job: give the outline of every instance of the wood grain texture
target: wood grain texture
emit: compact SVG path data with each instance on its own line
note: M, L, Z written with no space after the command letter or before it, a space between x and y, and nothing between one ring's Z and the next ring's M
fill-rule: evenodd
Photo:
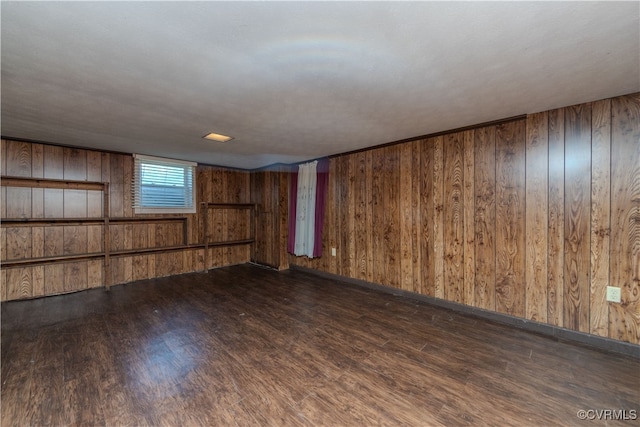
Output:
M12 227L6 228L4 237L6 240L5 252L3 255L3 260L14 260L24 258L29 258L33 256L32 251L32 229L25 227Z
M31 297L40 297L45 295L44 282L45 277L44 276L44 265L37 265L31 267L32 280L31 287Z
M44 288L45 290L45 295L55 295L59 294L64 293L64 269L63 264L48 264L44 266L45 282Z
M30 188L25 188L7 187L6 192L7 202L6 213L9 218L32 218L32 192Z
M44 214L45 218L60 218L64 216L64 190L60 189L44 189Z
M496 160L495 141L495 127L485 127L474 130L475 179L475 255L476 259L475 284L474 288L475 294L475 303L478 307L490 310L495 310L495 258L496 254L495 239L496 216L495 199L496 173L495 164Z
M464 162L464 168L463 175L464 179L463 198L464 246L463 244L464 287L464 304L474 306L475 304L475 271L476 267L475 250L475 165L474 142L474 131L466 131L463 133L464 143L464 150L463 154Z
M0 271L0 301L7 301L8 297L7 296L7 269L3 269L1 270Z
M525 279L525 237L524 233L525 213L525 139L523 122L513 122L496 126L496 311L522 317L524 313Z
M374 267L373 282L382 284L386 282L385 271L384 231L384 214L385 210L384 197L384 177L382 172L384 168L384 154L382 149L377 149L372 151L373 171L375 171L372 177L372 227L371 231L372 235L372 247L371 254L374 260ZM336 177L333 182L339 181L341 178L336 169L335 174Z
M423 232L422 213L421 208L423 200L422 197L422 182L423 178L422 173L422 141L414 141L411 145L411 159L412 163L411 186L411 191L412 197L410 210L411 214L411 250L410 254L412 263L412 286L410 290L417 293L421 293L425 279L423 272L426 269L422 261Z
M612 285L621 287L621 304L609 304L609 337L616 339L640 344L640 95L636 94L612 99L611 172L611 259L611 281Z
M287 246L288 204L288 174L278 169L273 170L259 171L251 174L251 202L257 205L256 218L256 238L254 262L271 266L279 270L284 268L288 265Z
M342 274L348 276L355 261L355 255L352 249L354 244L353 239L353 233L351 227L353 224L353 218L349 218L349 211L353 212L353 206L350 206L349 199L351 180L347 178L339 184L338 200L340 201L340 217L339 242L338 246L341 255L340 260L340 270ZM349 177L349 159L343 156L338 164L338 168L343 176ZM309 259L305 258L304 260L308 263Z
M103 271L103 260L91 260L87 262L87 288L96 288L104 286ZM43 273L43 281L44 279L44 271Z
M400 226L400 181L399 166L401 165L400 158L400 146L390 146L384 148L385 167L383 172L384 178L384 202L385 206L384 215L384 260L386 269L385 273L387 285L397 288L401 287L400 279L401 275Z
M28 298L33 296L32 289L32 267L24 267L22 268L15 268L7 269L6 277L7 283L7 299L10 300Z
M412 155L412 144L403 144L399 146L399 164L396 169L399 170L399 186L398 190L399 194L398 200L399 206L399 228L400 232L397 238L399 238L400 278L400 288L405 290L414 291L413 264L412 254L414 253L412 235L414 234L413 227L413 204L412 177L414 175Z
M608 336L609 322L609 306L606 300L606 289L609 284L610 248L611 174L611 99L592 103L591 169L591 225L590 229L591 237L590 247L591 251L590 326L590 333L601 336Z
M549 207L548 230L548 249L547 318L549 324L557 326L563 326L564 320L564 173L565 169L564 140L564 109L557 109L548 112L549 174L549 182L548 199Z
M0 262L6 261L7 257L7 237L6 239L7 230L5 227L1 227L3 228L0 228Z
M548 218L549 214L548 201L548 116L546 112L527 116L526 124L526 209L525 230L526 250L525 254L526 264L525 278L526 282L525 309L525 318L536 321L546 323L548 310L547 285L548 272L547 268L548 232Z
M45 256L56 256L64 254L64 227L60 226L51 226L45 228L44 237L45 241L44 245L45 249Z
M88 270L86 262L69 262L63 264L63 288L65 292L72 292L78 290L87 289L87 278Z
M35 258L44 257L44 227L31 227L31 256Z
M196 179L198 184L196 190L196 195L198 203L194 220L197 226L191 228L190 242L195 243L200 243L205 241L205 235L204 237L205 230L204 226L205 220L205 215L201 204L209 201L210 181L208 178L208 168L200 167L196 169Z
M0 139L0 173L2 173L2 175L9 175L6 173L7 167L7 149L8 141L4 139Z
M63 178L70 180L87 180L87 151L74 148L65 148L63 150Z
M63 255L69 255L88 253L87 236L87 228L82 226L65 226L63 229Z
M365 173L366 177L365 182L365 189L366 193L365 202L366 205L365 222L367 252L368 252L366 261L367 267L367 271L366 280L373 281L374 275L374 269L375 259L371 256L373 245L373 235L371 231L374 227L372 211L373 199L372 176L374 175L373 162L373 156L372 151L367 151L365 154ZM324 232L326 233L330 223L325 217ZM330 205L325 207L326 211L330 211ZM331 174L328 178L331 179Z
M354 252L355 268L354 277L366 280L369 275L369 265L367 261L369 253L369 245L368 238L370 227L367 228L368 207L367 204L367 160L366 153L363 152L351 157L352 163L350 166L352 170L353 180L353 184L352 191L354 207L353 221L354 231Z
M343 219L344 214L341 210L343 205L344 180L340 179L333 181L332 196L334 203L335 209L333 213L334 223L333 230L332 247L336 248L337 255L334 259L335 267L334 267L337 272L342 271L345 257L344 252L344 237L341 231L343 228ZM333 166L333 170L336 176L341 177L342 163L339 158L332 162ZM384 276L384 269L380 275ZM382 197L382 192L379 196ZM384 265L381 265L383 270Z
M26 177L30 177L32 172L31 167L31 161L32 155L31 144L26 142L6 141L6 169L4 169L4 173L9 176Z
M343 268L344 274L351 277L357 277L359 268L358 262L356 255L357 238L355 234L355 221L354 221L356 209L355 202L356 198L355 196L356 192L355 175L357 166L355 161L355 157L344 157L342 167L346 174L350 177L343 190L347 190L342 195L344 203L343 205L345 210L343 216L344 220L342 224L342 233L345 238L344 245L345 254L348 261L345 269Z
M44 178L55 179L64 179L64 150L62 147L50 145L44 145Z
M7 147L8 141L0 138L0 174L6 174L7 164ZM0 218L7 218L6 209L7 201L6 192L7 188L3 185L0 189Z
M44 178L44 146L41 144L31 144L31 177L36 178ZM40 188L31 188L32 193L31 202L32 200L31 218L45 218L44 207L44 189Z
M434 146L433 153L433 201L434 207L433 228L434 238L433 242L434 268L434 296L441 299L445 298L445 273L444 269L445 265L444 259L445 255L444 226L444 179L443 140L443 136L428 139L428 141Z
M64 179L64 151L62 147L48 145L44 145L44 178L53 179ZM64 213L64 190L60 189L44 189L44 205L45 217L50 218L63 217Z
M266 249L268 242L266 238L267 233L265 231L270 216L266 214L270 208L267 204L272 198L267 196L267 192L271 191L270 186L266 185L265 180L268 172L264 171L260 171L251 175L251 202L256 204L256 221L257 225L256 238L256 243L254 247L254 253L252 256L252 262L257 262L258 259L265 259Z
M63 148L63 178L70 180L87 180L87 160L86 150L81 150L73 148ZM63 192L63 216L67 218L87 217L87 190L69 190L65 189Z
M330 159L329 164L329 170L327 196L327 202L325 216L325 222L323 230L323 234L327 242L327 248L328 252L325 253L325 257L329 257L325 264L327 267L327 271L336 272L338 267L337 260L337 256L334 256L331 252L335 247L337 251L338 238L335 232L335 228L337 211L335 207L337 206L336 195L335 189L337 186L335 182L337 176L337 163L334 159ZM375 256L375 249L371 254ZM370 274L374 274L373 268ZM288 263L292 263L290 259ZM372 231L372 237L374 234Z
M565 108L565 239L564 266L565 281L564 304L564 327L585 332L590 331L589 313L590 281L590 196L591 130L591 104L585 104L578 106Z
M421 140L420 144L422 156L421 157L421 171L420 175L421 181L420 189L421 199L420 213L421 227L415 231L421 234L421 242L420 246L422 271L422 280L420 293L431 296L435 296L435 267L434 242L434 225L435 213L433 193L434 167L433 168L434 156L434 145L427 140Z
M32 239L31 248L31 257L44 257L44 227L31 227L31 235Z
M275 180L278 187L278 197L276 207L276 217L277 229L276 233L277 239L273 239L277 242L274 251L278 252L276 267L279 270L289 269L289 263L287 250L288 226L289 194L289 166L279 166ZM323 252L325 259L330 250L328 247L324 247ZM323 235L327 234L326 218L323 230ZM327 197L330 197L328 192Z
M1 218L7 218L7 189L5 186L1 186L3 187L0 187L0 212Z
M234 239L238 232L238 223L236 213L228 210L225 210L224 214L226 218L225 229L225 239L230 240ZM236 179L236 174L232 173L226 181L225 197L225 202L236 202L237 198ZM225 254L225 264L234 257L234 248L230 247L224 248Z
M122 156L123 161L122 166L123 179L122 180L123 187L122 188L122 193L123 217L133 217L134 213L132 199L132 187L134 168L133 156Z
M222 202L226 202L226 183L223 178L223 171L217 167L212 170L212 201L220 203ZM227 236L226 234L227 214L225 210L212 211L213 221L213 227L208 228L214 233L213 235L215 240L226 240ZM213 266L220 266L224 265L227 252L225 248L220 248L211 251L213 255L212 260Z
M464 148L463 133L456 133L444 136L444 167L443 192L444 196L443 229L445 246L444 251L444 297L448 300L460 303L464 303L464 275L465 269L463 264L464 260L464 203L463 199L464 169L463 159Z

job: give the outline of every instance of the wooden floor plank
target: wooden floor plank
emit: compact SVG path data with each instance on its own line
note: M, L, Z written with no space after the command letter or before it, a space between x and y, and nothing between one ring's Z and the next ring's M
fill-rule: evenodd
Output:
M637 359L577 346L399 296L394 296L298 271L276 271L245 265L115 286L108 292L98 288L68 295L2 303L2 391L1 425L66 425L207 426L214 425L341 426L382 425L415 426L486 425L525 426L581 425L576 411L603 409L634 411L640 410L640 363ZM589 426L631 426L628 420L589 419Z

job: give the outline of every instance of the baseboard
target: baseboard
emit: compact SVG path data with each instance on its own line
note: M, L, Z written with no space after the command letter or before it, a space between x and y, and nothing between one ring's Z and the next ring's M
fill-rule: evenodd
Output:
M525 319L509 315L436 298L409 291L402 290L368 282L363 280L350 278L330 273L290 264L291 269L330 279L348 283L397 296L401 296L427 303L431 305L494 322L511 326L558 340L586 346L603 351L625 355L640 359L640 345L633 344L602 337Z
M246 264L255 266L268 269L278 271L282 271L287 270L289 269L288 265L287 267L279 267L275 265L267 263L254 261L250 261Z

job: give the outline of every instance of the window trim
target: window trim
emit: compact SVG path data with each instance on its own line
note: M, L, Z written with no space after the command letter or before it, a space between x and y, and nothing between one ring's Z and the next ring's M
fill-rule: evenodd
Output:
M134 214L174 214L195 213L197 204L196 195L196 169L198 163L138 154L134 154L132 185L132 201ZM136 193L141 186L139 181L141 178L138 168L146 162L157 164L165 164L168 166L181 167L191 170L192 178L191 192L192 194L192 207L159 207L139 206L136 197Z

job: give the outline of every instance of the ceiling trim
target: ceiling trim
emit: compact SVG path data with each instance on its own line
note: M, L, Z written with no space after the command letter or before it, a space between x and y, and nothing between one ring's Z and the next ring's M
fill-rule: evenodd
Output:
M485 122L477 124L418 136L385 143L350 151L319 157L322 158L327 157L331 159L354 154L420 140L471 130L508 123L515 121L526 119L527 115L523 114L502 119ZM70 148L103 152L113 154L128 155L132 155L136 153L123 152L110 150L96 149L73 145L6 136L2 135L1 138L5 140L42 144ZM275 163L257 168L250 168L250 169L226 166L204 163L198 163L199 166L206 166L246 172L258 172L281 167L289 168L318 159L320 158L316 158L294 163Z
M344 156L392 146L430 138L447 135L460 132L477 129L485 127L498 125L526 119L527 115L523 114L521 115L513 116L508 118L500 119L462 127L414 137L404 139L372 146L346 152L342 153L339 153L328 156L330 159Z
M58 143L39 140L24 138L22 138L0 135L1 139L9 141L22 142L37 144L41 144L53 146L99 152L103 153L134 156L136 153L94 148L69 144ZM252 172L254 169L243 168L198 162L198 166L204 166L246 172ZM173 160L169 158L161 156L154 156L157 157L162 157ZM176 160L184 161L185 160L175 159Z

